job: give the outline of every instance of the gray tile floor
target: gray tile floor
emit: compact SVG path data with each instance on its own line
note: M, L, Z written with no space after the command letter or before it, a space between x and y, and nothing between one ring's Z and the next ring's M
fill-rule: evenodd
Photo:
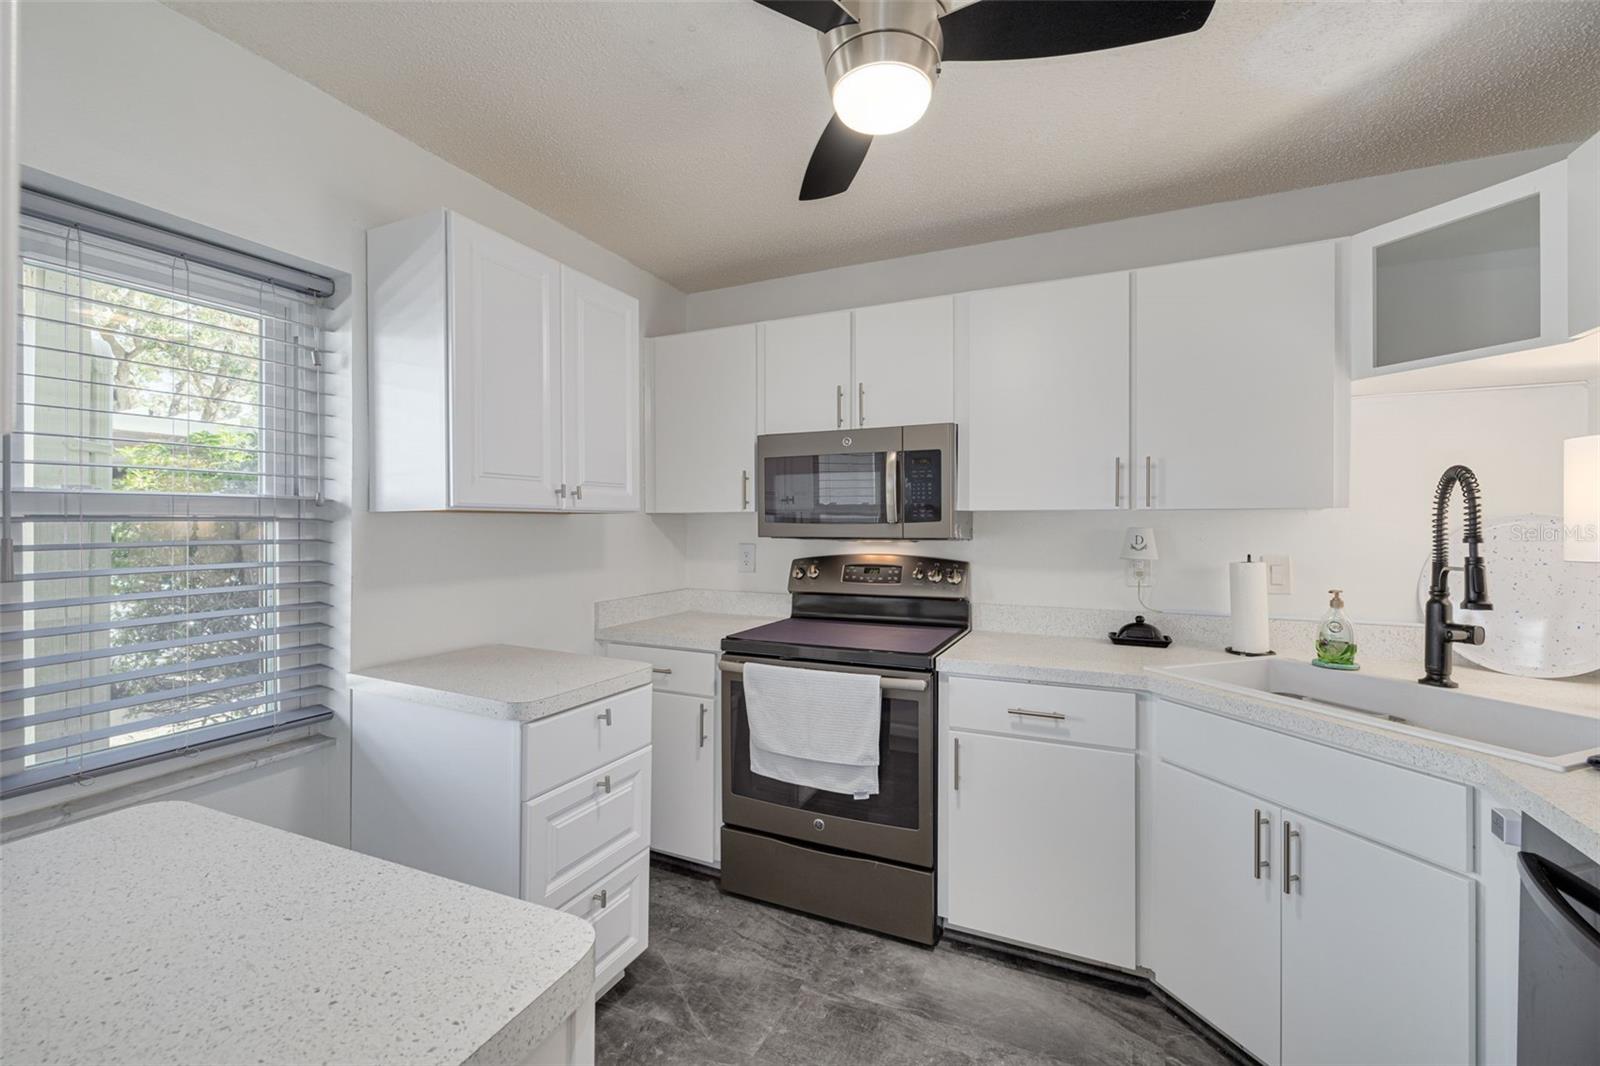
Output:
M601 1066L632 1064L803 1064L807 1066L862 1066L866 1064L998 1064L1060 1063L1126 1066L1225 1066L1232 1061L1158 1000L1145 993L1068 975L948 941L930 950L722 894L713 881L658 865L651 870L650 947L597 1007L597 1063Z

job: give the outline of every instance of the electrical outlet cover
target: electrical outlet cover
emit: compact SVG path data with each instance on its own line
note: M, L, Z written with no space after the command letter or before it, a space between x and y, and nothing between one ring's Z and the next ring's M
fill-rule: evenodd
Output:
M1147 559L1126 560L1125 580L1127 587L1138 587L1142 586L1146 588L1153 586L1153 573L1154 569L1152 561Z
M1289 555L1263 555L1259 558L1267 564L1268 595L1289 595L1292 591L1292 570Z
M739 543L739 572L746 573L754 573L756 569L756 545L752 543Z

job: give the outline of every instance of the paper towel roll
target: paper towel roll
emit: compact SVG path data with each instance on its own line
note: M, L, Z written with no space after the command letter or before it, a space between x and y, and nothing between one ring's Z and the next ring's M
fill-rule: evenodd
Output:
M1237 652L1260 654L1270 650L1270 641L1268 615L1268 573L1266 563L1257 561L1230 563L1231 649Z

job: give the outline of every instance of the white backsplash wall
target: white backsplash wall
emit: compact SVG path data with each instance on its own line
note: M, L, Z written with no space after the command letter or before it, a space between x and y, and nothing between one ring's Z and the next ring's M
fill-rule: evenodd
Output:
M1293 570L1293 594L1270 597L1273 617L1315 619L1326 609L1328 588L1341 587L1354 621L1407 622L1419 620L1416 581L1430 549L1430 499L1439 474L1452 463L1465 463L1479 473L1487 516L1560 512L1562 439L1589 432L1589 387L1575 383L1353 398L1350 503L1349 508L1315 511L1152 511L976 514L972 541L894 545L891 549L971 560L973 599L984 603L1138 609L1135 590L1125 584L1119 552L1128 525L1153 525L1160 555L1146 600L1161 610L1224 613L1228 610L1227 563L1251 553L1288 554ZM790 560L799 555L851 551L861 546L849 542L757 540L754 515L691 516L687 523L685 583L692 587L782 592ZM737 573L738 543L757 541L757 573ZM1262 441L1263 447L1311 450L1321 441ZM1452 507L1452 542L1459 536L1459 511Z

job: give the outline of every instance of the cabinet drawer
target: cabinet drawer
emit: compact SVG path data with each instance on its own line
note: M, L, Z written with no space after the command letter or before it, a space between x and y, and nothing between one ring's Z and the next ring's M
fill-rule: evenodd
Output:
M597 990L603 987L644 951L648 942L649 853L646 849L580 892L560 909L590 922L595 931L594 985Z
M523 766L522 799L527 800L650 744L651 688L640 687L527 724L523 730Z
M631 645L610 645L607 650L616 649L620 657L649 662L652 667L652 679L655 690L707 697L713 697L718 689L715 666L716 654L710 653Z
M949 680L950 705L946 718L951 728L1039 739L1051 739L1096 746L1129 749L1136 747L1136 701L1133 693L958 677Z
M536 798L523 806L523 853L522 897L550 907L570 901L580 886L592 883L649 843L651 751L648 747Z
M1262 798L1289 807L1359 835L1455 870L1470 871L1473 858L1472 791L1465 786L1164 700L1159 702L1155 723L1156 742L1161 758Z

